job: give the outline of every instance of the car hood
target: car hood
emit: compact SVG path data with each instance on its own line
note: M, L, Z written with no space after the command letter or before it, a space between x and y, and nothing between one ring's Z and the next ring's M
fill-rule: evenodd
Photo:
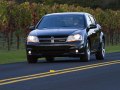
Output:
M41 30L38 29L31 31L29 35L34 36L39 36L37 37L42 36L66 36L77 33L81 33L81 32L86 30L78 29L43 29Z

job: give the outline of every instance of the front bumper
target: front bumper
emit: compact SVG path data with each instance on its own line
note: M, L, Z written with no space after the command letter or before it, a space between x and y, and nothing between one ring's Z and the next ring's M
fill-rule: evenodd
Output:
M61 43L59 44L55 43L51 44L53 43L47 44L33 43L27 43L26 46L27 55L31 56L40 57L49 57L47 56L59 57L64 56L73 57L77 56L77 57L81 54L83 53L84 49L84 45L79 42L74 42L72 43Z

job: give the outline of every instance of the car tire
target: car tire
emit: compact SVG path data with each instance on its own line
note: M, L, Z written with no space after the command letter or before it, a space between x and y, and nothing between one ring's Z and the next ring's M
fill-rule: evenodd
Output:
M46 61L49 62L53 62L54 61L54 57L46 57Z
M84 54L81 54L80 57L80 61L84 62L88 62L90 59L90 46L88 41L87 41L85 49Z
M104 60L105 56L105 42L103 40L102 43L100 45L100 50L97 51L95 55L97 60Z
M36 57L31 56L27 56L27 62L30 63L37 63L37 61L38 61Z

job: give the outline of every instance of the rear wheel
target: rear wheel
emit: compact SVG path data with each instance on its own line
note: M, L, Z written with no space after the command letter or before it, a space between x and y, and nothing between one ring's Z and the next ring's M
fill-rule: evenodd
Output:
M84 54L80 55L80 60L84 62L88 62L90 59L90 46L88 40L85 48Z
M105 44L103 40L102 43L100 45L100 50L97 51L95 55L97 60L104 60L105 56Z
M37 63L37 61L38 61L36 57L31 56L27 56L27 62L30 63Z
M54 61L54 57L46 57L46 61L49 62L53 62Z

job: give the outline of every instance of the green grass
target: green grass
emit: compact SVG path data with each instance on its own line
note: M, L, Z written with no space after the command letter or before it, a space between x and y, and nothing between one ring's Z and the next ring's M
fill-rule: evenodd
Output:
M21 62L26 61L26 54L25 50L20 50L8 51L4 50L6 51L1 50L3 51L0 51L0 64L13 63L17 62Z
M116 52L120 52L120 43L119 45L107 46L106 47L106 52L109 53Z
M1 51L0 52L0 64L13 63L17 62L21 62L26 61L26 54L25 50L13 50L11 51L3 50ZM107 53L116 52L120 52L120 45L116 45L118 46L106 46L106 51Z

